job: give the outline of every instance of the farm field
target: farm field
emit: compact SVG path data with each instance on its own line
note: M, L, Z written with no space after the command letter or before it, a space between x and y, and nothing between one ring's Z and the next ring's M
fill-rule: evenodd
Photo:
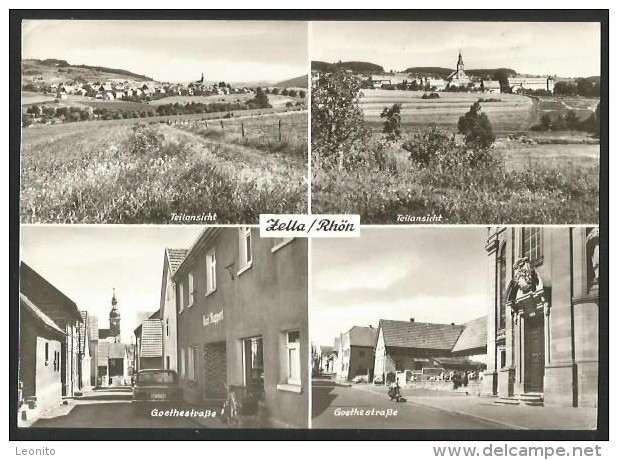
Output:
M21 188L20 213L22 223L168 223L172 212L190 214L217 213L217 223L257 223L259 213L305 213L307 208L307 168L305 159L291 154L285 147L270 153L250 145L238 145L221 138L206 138L188 131L184 125L148 124L113 123L127 119L112 122L85 122L35 127L23 130L21 162Z
M385 107L398 103L402 104L401 115L402 126L404 130L413 131L420 130L432 124L456 132L458 119L467 112L472 104L480 98L487 99L491 98L500 100L500 102L489 102L481 103L483 111L488 115L496 133L504 133L516 131L526 131L531 125L534 113L534 107L533 100L527 97L513 94L490 94L468 93L440 92L440 99L422 99L422 95L429 92L392 90L369 89L362 90L361 107L369 124L377 128L383 123L380 114Z
M39 104L51 102L55 101L55 97L41 93L29 91L21 91L21 104L22 106L26 105Z
M202 103L206 104L213 103L224 103L245 102L254 98L256 94L230 94L228 95L194 96L173 96L167 97L150 102L149 105L154 106L177 103L183 105L189 103ZM286 103L291 102L294 104L298 101L305 101L302 98L268 94L269 103L275 108L285 107Z

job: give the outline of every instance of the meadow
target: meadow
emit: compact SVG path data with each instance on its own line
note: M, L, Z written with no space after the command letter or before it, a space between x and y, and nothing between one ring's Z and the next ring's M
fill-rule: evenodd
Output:
M200 214L204 212L217 212L217 223L257 223L259 213L304 213L307 209L307 169L305 160L284 150L269 153L249 145L238 145L225 140L202 137L189 131L182 125L131 123L89 122L31 127L22 131L20 215L22 223L168 223L172 213Z
M401 123L403 128L408 131L421 130L428 126L434 125L456 132L458 119L467 112L472 104L480 98L492 99L499 99L499 102L488 102L482 103L483 110L489 117L496 133L502 133L527 130L533 121L534 113L534 105L533 100L527 97L513 94L493 94L450 92L439 92L439 99L422 99L422 95L429 92L419 91L385 90L376 89L364 89L360 104L365 116L365 120L372 128L379 129L382 125L380 114L385 107L398 103L402 105L401 112Z

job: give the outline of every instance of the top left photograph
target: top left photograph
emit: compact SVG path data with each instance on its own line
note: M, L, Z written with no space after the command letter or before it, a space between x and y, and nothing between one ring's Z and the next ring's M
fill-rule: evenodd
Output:
M185 21L113 20L23 20L21 31L21 96L20 223L103 224L258 224L260 214L308 213L308 42L307 23L298 21L198 20Z

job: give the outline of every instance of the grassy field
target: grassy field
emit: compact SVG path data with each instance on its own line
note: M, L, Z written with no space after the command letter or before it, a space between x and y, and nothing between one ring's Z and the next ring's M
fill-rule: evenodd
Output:
M47 103L55 101L55 97L36 92L26 91L21 91L21 104L22 106L26 105L39 104Z
M163 124L146 125L114 124L94 122L33 127L23 131L21 162L21 191L20 210L22 223L168 223L171 213L200 214L204 212L217 212L217 223L257 223L259 213L304 213L307 209L307 176L306 161L283 152L266 154L261 150L250 146L233 144L221 139L208 139L176 127Z
M451 131L456 131L458 119L467 112L472 104L480 98L498 98L501 102L491 102L481 103L483 110L489 117L496 133L504 133L516 131L526 131L531 125L534 113L534 107L533 100L527 97L511 94L492 94L439 92L440 99L422 99L422 95L428 93L420 91L408 91L371 89L362 91L364 95L361 99L361 105L368 123L376 128L382 125L380 114L385 107L398 103L402 104L401 116L403 129L410 131L419 130L431 125L436 125Z
M182 105L193 102L206 104L213 103L224 103L245 102L254 98L255 94L232 94L228 95L194 96L173 96L167 97L150 102L149 104L153 106L178 103ZM294 104L299 101L306 101L298 97L293 97L269 94L268 97L270 104L275 108L285 107L286 103L290 102Z
M239 145L249 146L267 152L277 152L285 155L299 158L306 162L308 149L307 111L301 111L239 118L225 119L210 122L206 121L189 124L187 130L204 138L219 140Z

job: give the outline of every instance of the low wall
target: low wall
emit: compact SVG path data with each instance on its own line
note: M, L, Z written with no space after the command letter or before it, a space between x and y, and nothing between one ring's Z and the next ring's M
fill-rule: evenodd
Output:
M406 384L405 388L414 389L420 389L440 391L453 391L453 381L417 381ZM468 383L467 387L460 387L458 391L467 391L471 394L479 394L481 390L481 380L475 380Z

